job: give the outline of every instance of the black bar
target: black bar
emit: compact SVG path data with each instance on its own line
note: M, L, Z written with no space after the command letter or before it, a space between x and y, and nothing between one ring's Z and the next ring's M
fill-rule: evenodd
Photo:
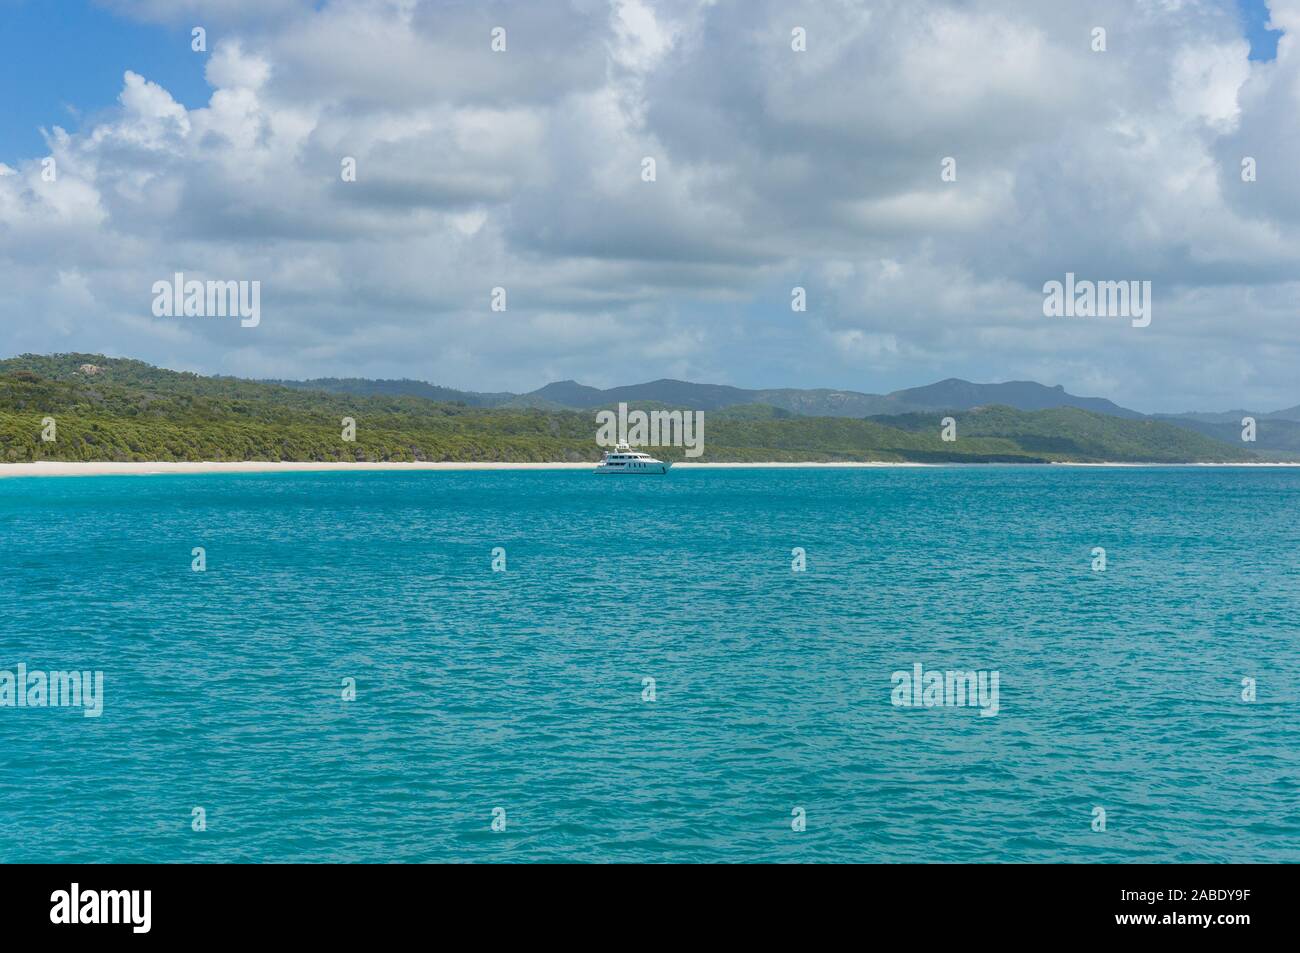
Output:
M946 948L950 943L1014 937L1083 937L1141 935L1144 939L1203 940L1219 943L1284 933L1292 917L1286 906L1294 887L1294 868L1277 866L1149 865L1122 866L936 865L876 866L845 871L724 868L706 871L594 869L577 865L565 871L493 870L472 867L256 865L122 866L37 865L1 867L0 916L7 940L28 936L48 940L227 940L282 937L336 942L373 939L375 929L413 931L441 924L478 922L489 930L526 928L528 915L541 936L563 920L580 933L618 917L634 935L659 934L688 914L743 927L767 929L774 921L820 927L838 922L862 936L882 937L903 927L928 948ZM149 891L148 930L143 931L143 892L131 907L117 894L108 898L122 910L119 924L53 923L61 891L69 896L74 882L88 915L99 907L99 895L85 907L89 891Z

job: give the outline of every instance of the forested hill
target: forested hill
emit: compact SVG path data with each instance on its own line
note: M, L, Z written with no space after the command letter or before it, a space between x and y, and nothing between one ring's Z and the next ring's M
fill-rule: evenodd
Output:
M287 461L596 461L599 457L594 413L548 408L474 406L413 395L369 396L163 370L138 361L87 354L27 355L0 361L0 461L178 461L282 460ZM749 405L705 412L703 461L1146 462L1231 462L1257 459L1242 448L1150 418L1136 421L1074 408L1023 411L995 405L955 413L957 440L942 442L938 412L867 418L797 416L777 408ZM355 443L342 439L343 418L356 420ZM683 460L682 447L655 448L656 455ZM54 421L54 441L43 441L47 417Z

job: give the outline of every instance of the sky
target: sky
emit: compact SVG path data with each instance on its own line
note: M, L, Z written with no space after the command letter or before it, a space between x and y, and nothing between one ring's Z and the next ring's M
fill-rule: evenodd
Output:
M1035 380L1147 411L1274 409L1300 404L1300 0L1106 0L1085 4L957 0L532 0L0 0L0 355L78 351L132 357L176 369L254 377L409 377L472 391L526 391L563 378L603 387L667 377L748 387L830 387L880 393L955 376L978 381ZM178 272L197 280L260 282L260 320L154 315L154 285ZM1151 324L1137 328L1125 317L1046 317L1044 283L1078 280L1151 282ZM807 310L792 310L792 289L804 288ZM505 289L505 311L492 310L495 288Z

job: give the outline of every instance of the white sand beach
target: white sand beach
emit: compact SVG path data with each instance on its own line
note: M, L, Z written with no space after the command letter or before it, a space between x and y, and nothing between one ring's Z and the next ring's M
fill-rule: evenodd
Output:
M0 477L140 475L299 472L376 472L507 470L594 470L595 462L366 462L362 463L247 461L223 462L42 462L0 464ZM1190 464L1068 463L1041 464L1011 463L828 462L677 462L672 469L760 469L779 468L802 469L985 467L991 466L1152 467L1292 467L1300 463L1196 463Z
M0 477L198 474L276 472L366 472L461 471L484 470L595 470L595 462L357 462L286 462L264 461L208 462L78 462L42 461L38 462L0 464ZM786 463L775 462L753 463L700 463L678 462L672 468L771 468L918 467L932 464L880 462L809 463L804 462Z
M137 462L77 462L42 461L29 463L0 464L0 476L83 476L193 474L317 471L408 471L431 470L573 469L594 468L593 463L411 462L368 462L364 463L328 462L233 461Z

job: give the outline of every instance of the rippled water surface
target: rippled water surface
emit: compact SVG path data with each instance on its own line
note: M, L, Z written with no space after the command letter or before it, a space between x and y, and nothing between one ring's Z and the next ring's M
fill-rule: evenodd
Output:
M0 670L102 669L105 713L95 720L74 709L0 707L0 861L77 861L1293 861L1300 860L1300 472L1262 469L1006 468L679 471L662 478L605 478L585 472L359 473L0 479ZM1001 710L893 707L891 672L924 667L999 671ZM792 548L807 550L807 572L791 572ZM206 547L207 572L191 571L193 547ZM1092 572L1092 547L1106 547L1107 571ZM492 572L492 549L506 548L507 572ZM1242 678L1257 679L1257 701L1242 701ZM191 830L193 807L206 809L207 830ZM357 700L342 700L343 679L356 678ZM1106 809L1106 832L1090 829L1097 806ZM807 830L791 830L795 807L806 810ZM490 828L496 807L505 809L506 831ZM643 701L644 678L655 678L655 701Z

